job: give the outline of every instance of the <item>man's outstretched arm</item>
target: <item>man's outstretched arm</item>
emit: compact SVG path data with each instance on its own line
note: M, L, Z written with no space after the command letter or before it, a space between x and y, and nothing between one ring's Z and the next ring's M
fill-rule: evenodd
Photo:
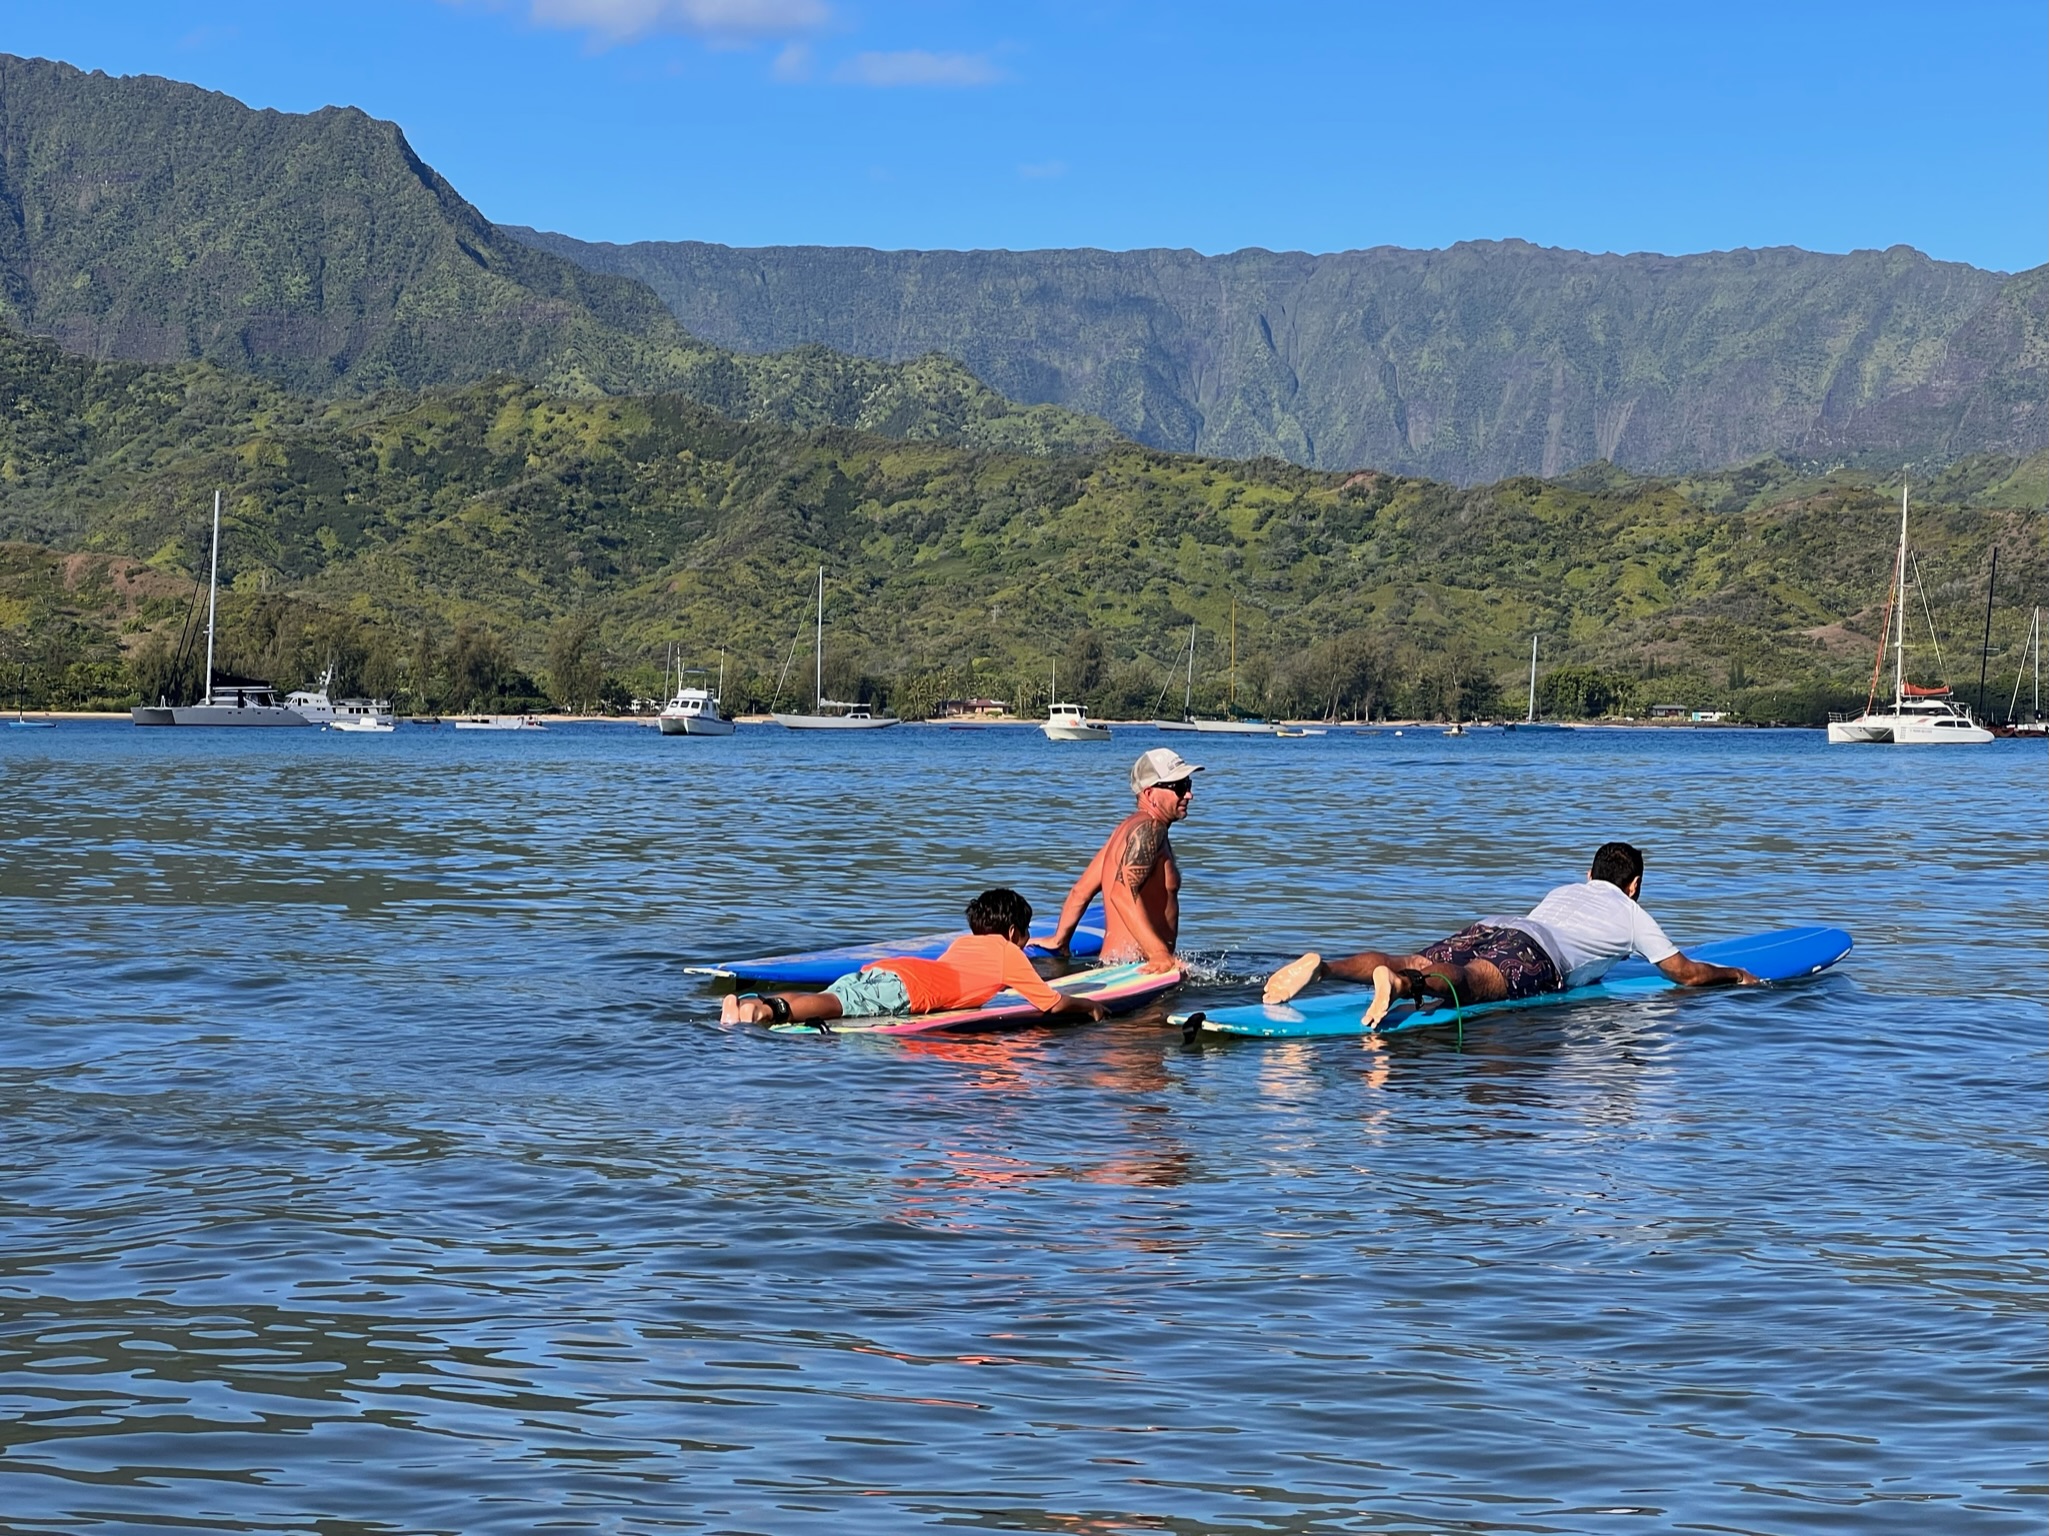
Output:
M1660 971L1669 979L1681 986L1704 987L1727 985L1760 985L1760 978L1740 967L1719 966L1689 959L1681 952L1657 963Z
M1083 915L1103 887L1102 866L1108 849L1107 844L1092 860L1073 886L1064 901L1056 929L1047 946L1053 953L1064 954Z

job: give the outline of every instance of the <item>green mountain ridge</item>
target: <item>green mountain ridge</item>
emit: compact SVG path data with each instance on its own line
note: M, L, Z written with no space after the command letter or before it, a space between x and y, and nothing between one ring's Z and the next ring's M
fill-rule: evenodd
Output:
M225 490L223 662L292 685L337 658L345 686L393 690L432 708L522 697L540 681L575 702L606 672L632 692L651 693L668 643L702 663L728 649L735 701L791 700L791 649L808 645L812 571L828 569L827 691L921 712L942 697L988 692L1037 709L1054 656L1068 686L1100 711L1143 715L1178 688L1189 623L1201 626L1197 707L1243 706L1275 713L1515 713L1531 634L1540 635L1551 707L1575 715L1661 702L1735 705L1763 718L1801 718L1862 695L1892 562L1897 490L1871 474L1769 462L1685 480L1643 478L1606 465L1463 490L1423 479L1170 455L1132 445L1052 458L732 421L683 396L567 397L503 376L448 390L312 399L206 365L96 364L0 330L0 540L0 661L30 660L37 698L111 701L163 689L203 563L211 492ZM2008 677L2026 606L2049 589L2042 511L2049 456L1968 460L1914 491L1916 558L1951 660L1973 652L1988 553L2002 551L1995 652ZM1221 637L1235 607L1239 667L1225 675Z
M738 356L692 337L643 283L587 270L504 235L415 154L397 126L340 106L305 115L252 110L228 96L156 77L114 78L51 62L0 55L0 317L84 357L162 364L205 360L310 395L421 388L513 373L563 393L683 392L728 415L808 427L828 424L1035 452L1082 449L1115 439L1109 427L1053 406L1014 407L955 363L934 355L884 362L804 346L775 356Z
M508 233L595 270L644 280L692 332L745 353L810 342L878 359L944 351L1009 397L1082 409L1148 446L1234 457L1268 454L1327 469L1370 466L1468 484L1606 459L1644 473L1679 474L1777 453L1888 465L1944 462L1981 451L2023 456L2049 444L2049 366L2040 339L2049 322L2049 267L2010 278L1898 248L1833 256L1787 248L1687 255L1598 255L1502 240L1421 252L1388 247L1324 254L1246 250L1210 257L1186 250L892 251L830 247L736 248L691 241L606 244L508 226Z

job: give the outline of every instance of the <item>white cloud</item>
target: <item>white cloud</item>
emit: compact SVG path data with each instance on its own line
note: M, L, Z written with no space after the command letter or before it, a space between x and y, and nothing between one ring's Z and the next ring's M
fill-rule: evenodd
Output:
M810 44L801 40L789 43L778 53L771 66L771 74L776 80L788 83L801 83L809 80L813 75L814 57Z
M834 78L844 83L881 88L910 87L958 88L991 85L1003 76L986 54L935 53L921 50L895 52L863 52L847 60L834 72Z
M785 36L819 27L831 18L831 10L824 0L531 0L531 17L537 25L590 32L605 42L624 42L656 32L675 32L719 39L736 39Z

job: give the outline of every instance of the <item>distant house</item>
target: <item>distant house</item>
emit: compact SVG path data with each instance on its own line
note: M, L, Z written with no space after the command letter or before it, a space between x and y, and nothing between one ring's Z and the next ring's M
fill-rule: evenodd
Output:
M1719 710L1695 710L1690 713L1689 719L1695 722L1712 723L1723 721L1726 717L1726 712Z
M1675 704L1660 704L1649 707L1648 718L1655 720L1680 720L1687 719L1691 712L1687 706Z
M1006 713L1008 708L1007 701L990 698L974 698L963 700L948 699L939 701L936 711L940 717L1000 716Z

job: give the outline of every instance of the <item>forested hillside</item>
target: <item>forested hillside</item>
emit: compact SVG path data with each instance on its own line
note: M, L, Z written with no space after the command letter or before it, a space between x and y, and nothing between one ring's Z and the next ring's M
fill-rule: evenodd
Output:
M2049 268L2010 278L1900 249L1831 255L1781 248L1673 256L1585 254L1506 240L1427 251L1381 248L1320 255L1250 250L1209 257L1187 250L895 251L818 247L733 248L690 241L606 245L515 229L539 248L648 283L695 334L746 352L812 342L879 359L941 350L1007 396L1086 410L1149 446L1237 457L1271 454L1330 469L1373 467L1469 483L1515 474L1552 475L1597 458L1649 473L1680 473L1777 454L1885 464L1945 461L1983 451L2023 455L2049 445Z
M570 398L506 377L441 392L313 401L200 364L168 369L88 362L0 333L0 539L0 661L28 660L38 697L79 703L175 689L175 643L189 619L213 488L225 490L223 654L227 665L295 684L336 658L347 685L397 692L412 707L454 707L548 689L568 703L653 689L671 641L696 665L728 652L734 701L769 702L807 633L814 570L827 569L828 691L920 711L940 697L992 693L1035 708L1055 656L1069 688L1104 712L1144 714L1178 691L1188 630L1198 626L1197 705L1313 714L1485 712L1515 698L1534 633L1557 709L1592 714L1670 701L1790 719L1862 687L1891 567L1897 484L1846 471L1816 478L1776 460L1698 480L1644 479L1602 466L1550 481L1526 476L1468 490L1420 479L1172 455L1129 446L1056 458L732 422L683 397ZM1913 540L1950 674L1971 681L1987 560L1999 547L2003 593L1994 646L2009 655L2032 603L2049 590L2041 508L2049 491L2049 454L2026 461L1981 457L1916 490ZM1238 670L1226 673L1226 632L1236 606ZM1937 670L1917 631L1916 675Z
M1095 446L1116 434L1057 407L1015 407L946 358L909 356L894 363L837 355L813 345L774 356L737 356L690 336L649 289L632 279L594 273L504 235L415 154L397 126L344 107L304 115L252 110L230 97L169 80L86 74L63 64L0 55L0 317L84 356L165 364L203 359L311 395L432 386L512 372L564 393L676 390L733 416L805 427L839 424L888 434L1037 452Z

